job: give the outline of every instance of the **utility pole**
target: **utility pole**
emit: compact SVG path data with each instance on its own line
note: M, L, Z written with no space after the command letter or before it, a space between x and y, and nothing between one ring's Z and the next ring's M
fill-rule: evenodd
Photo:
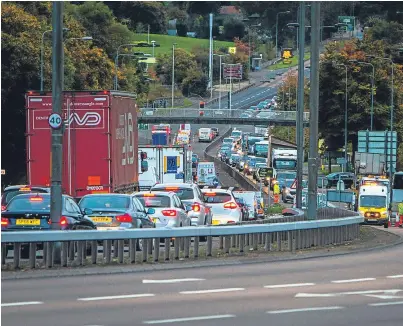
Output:
M209 85L211 89L211 93L210 97L212 100L213 78L213 61L212 63L213 55L213 39L212 34L213 20L213 16L212 12L209 16L210 21L209 30L209 34L210 40L209 38L210 43L209 54Z
M305 1L301 1L299 5L299 53L303 55L298 55L298 73L297 116L296 124L297 152L297 174L296 197L296 207L302 209L302 180L303 174L304 152L304 123L303 119L304 115L304 57L305 31Z
M63 30L63 10L64 2L54 1L53 3L52 22L52 49L53 47L52 56L52 113L62 116L63 96L64 66ZM56 129L52 129L52 147L51 190L50 194L51 200L50 215L52 223L51 225L51 229L60 229L60 225L59 221L62 214L62 176L63 134L63 127Z
M320 52L319 48L320 44L320 1L316 2L312 2L311 11L311 58L310 81L310 138L308 166L308 196L307 200L308 206L308 219L317 219L317 197L318 193L317 186L317 181L319 161L318 154L318 121L319 99L319 56Z
M175 107L174 106L174 91L175 79L174 75L175 65L175 47L176 43L173 43L172 50L172 88L171 93L172 91L171 97L172 95L172 101L171 108Z

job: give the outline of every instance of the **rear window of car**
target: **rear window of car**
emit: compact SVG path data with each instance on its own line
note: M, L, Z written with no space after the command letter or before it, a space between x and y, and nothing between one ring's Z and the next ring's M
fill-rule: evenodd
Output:
M194 199L194 195L193 190L192 188L188 188L172 187L156 187L152 189L156 191L162 191L173 192L182 200L187 200Z
M11 200L8 205L7 207L7 211L49 211L50 209L50 196L21 196L20 198L16 197Z
M159 208L163 208L170 207L170 199L168 196L158 195L152 196L140 195L136 195L136 197L137 197L144 207Z
M126 197L120 196L94 196L90 195L92 196L85 197L80 201L79 206L82 208L88 208L92 209L97 208L120 209L125 208L129 208L130 204L130 198L125 196Z
M232 200L232 196L230 194L222 193L204 193L203 196L204 196L204 200L208 203L224 203L228 202Z
M11 200L13 198L18 195L22 194L33 193L31 192L40 193L47 193L47 191L46 190L33 188L34 189L32 189L28 191L22 191L18 189L11 190L5 191L2 197L1 204L3 205L7 205Z

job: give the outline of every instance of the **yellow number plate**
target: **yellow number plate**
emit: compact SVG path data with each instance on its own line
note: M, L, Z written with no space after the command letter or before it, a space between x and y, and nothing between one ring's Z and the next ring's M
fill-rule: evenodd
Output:
M38 219L20 219L16 220L16 225L40 225L40 220Z
M216 225L220 224L220 221L218 220L212 220L212 224L215 225Z
M112 218L110 217L93 217L91 218L93 222L100 223L108 223L112 222Z
M153 218L153 222L156 223L157 223L158 219L159 218Z

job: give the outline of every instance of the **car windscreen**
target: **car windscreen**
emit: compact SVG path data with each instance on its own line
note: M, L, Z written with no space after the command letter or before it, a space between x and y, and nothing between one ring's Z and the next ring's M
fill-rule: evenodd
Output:
M275 159L273 163L273 167L277 169L287 169L291 170L296 168L297 164L297 161L295 160L289 160L279 159Z
M363 196L360 196L360 206L365 207L370 207L381 208L386 207L386 198L387 197L383 196L365 195L361 195Z
M223 140L223 144L224 143L232 144L233 143L233 139L231 138L224 138Z
M194 195L193 190L192 188L188 188L172 187L155 187L151 190L158 191L162 191L173 192L182 200L187 200L194 199Z
M237 137L237 138L241 136L242 133L240 132L232 132L231 137Z
M31 211L50 211L50 196L19 196L21 197L16 197L12 199L9 203L7 207L7 211L26 211L24 212Z
M212 204L216 204L225 203L231 201L232 198L231 195L224 193L204 193L204 200L208 203Z
M130 198L125 196L101 196L92 195L85 197L79 203L80 208L101 209L103 208L108 209L116 209L129 208L130 204Z
M268 144L255 144L255 150L258 151L262 151L267 152L268 150Z
M266 158L257 157L256 159L256 163L266 163Z
M170 207L170 200L169 196L157 195L149 194L145 195L143 194L139 194L141 195L136 195L136 196L142 204L145 207L150 208L163 208Z
M1 204L5 206L6 205L11 201L11 199L18 195L23 194L35 192L33 193L48 193L46 190L38 188L31 188L31 190L25 191L19 190L21 189L8 190L4 192L2 197Z

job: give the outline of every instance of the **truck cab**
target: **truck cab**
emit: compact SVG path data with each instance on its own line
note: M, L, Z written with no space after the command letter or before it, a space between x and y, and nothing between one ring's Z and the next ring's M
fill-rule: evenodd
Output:
M364 224L382 225L386 228L388 227L389 217L388 206L389 208L389 197L388 190L386 186L377 186L368 185L360 187L358 199L358 211L363 218L364 216Z

